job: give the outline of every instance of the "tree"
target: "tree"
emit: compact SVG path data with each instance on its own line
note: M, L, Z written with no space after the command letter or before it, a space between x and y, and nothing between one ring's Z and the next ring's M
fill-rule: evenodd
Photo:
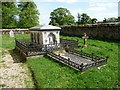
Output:
M37 9L37 7L35 3L30 0L27 0L30 2L19 2L18 6L19 10L19 16L18 27L23 28L29 28L34 26L39 25L39 15L40 15Z
M76 22L79 26L81 23L81 16L79 12L77 17L78 19L78 21Z
M82 13L84 14L81 14L81 24L90 24L91 23L91 19L86 13Z
M105 18L104 17L103 23L107 23L107 19Z
M78 17L77 15L78 21L76 22L78 25L83 24L95 24L97 20L96 18L91 19L90 16L89 17L86 13L82 13L81 16L78 12Z
M58 8L52 11L54 12L51 12L50 17L51 20L49 24L52 25L58 26L67 25L71 25L75 24L74 16L71 15L70 11L65 8Z
M120 17L118 17L118 21L120 22Z
M95 24L97 20L98 19L95 18L91 19L92 24Z
M16 16L17 14L17 8L14 2L2 2L2 28L16 28L17 26Z
M118 22L119 20L119 18L112 17L110 18L107 19L105 17L103 21L105 23L115 22Z

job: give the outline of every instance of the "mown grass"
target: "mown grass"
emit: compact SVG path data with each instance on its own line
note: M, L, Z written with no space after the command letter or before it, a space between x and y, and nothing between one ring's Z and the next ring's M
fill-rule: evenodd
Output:
M88 42L88 48L81 49L83 48L79 47L78 50L83 50L84 52L93 53L96 55L102 56L104 57L109 56L108 63L107 65L100 68L101 69L96 68L92 68L82 73L75 70L54 60L47 57L40 58L36 58L29 60L26 62L32 70L33 72L38 85L41 88L114 88L119 87L120 83L118 80L118 43L114 42L110 42L97 40L88 39L87 44ZM13 49L15 45L14 40L14 38L10 38L9 35L2 35L2 47L8 49ZM79 45L80 47L83 43L83 41L81 38L77 37L75 37L61 36L61 38L71 39L73 40L77 40L79 41ZM29 34L16 34L15 37L18 38L25 38L29 37Z
M10 37L9 34L2 34L4 35L0 35L0 36L2 39L2 46L0 46L1 47L7 49L14 49L15 45L15 38L29 38L30 36L30 34L15 34L15 37Z
M109 56L108 63L109 64L100 68L101 69L96 68L92 68L88 70L83 73L77 71L72 69L71 68L67 66L57 62L54 60L47 57L40 58L34 59L32 59L28 61L27 62L32 69L33 71L39 87L44 88L112 88L119 87L118 84L120 84L120 82L118 82L118 43L112 42L114 43L110 42L97 40L88 39L87 44L88 42L88 48L83 48L79 47L78 50L83 50L84 52L93 53L96 55L98 55L104 57ZM81 38L77 37L75 37L61 36L61 38L71 39L74 40L78 40L79 42L79 46L81 46L83 45L83 41Z

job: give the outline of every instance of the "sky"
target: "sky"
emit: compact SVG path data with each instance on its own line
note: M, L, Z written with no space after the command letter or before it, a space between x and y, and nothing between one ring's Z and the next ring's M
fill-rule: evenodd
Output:
M37 7L38 11L39 9L40 14L39 18L40 24L47 24L45 25L49 24L50 18L49 20L50 14L53 10L61 7L63 8L67 8L75 18L76 21L77 19L77 15L78 13L82 14L83 13L87 13L87 15L88 15L92 18L97 18L99 22L100 20L101 22L104 18L117 17L118 17L118 3L120 0L32 0L36 3Z

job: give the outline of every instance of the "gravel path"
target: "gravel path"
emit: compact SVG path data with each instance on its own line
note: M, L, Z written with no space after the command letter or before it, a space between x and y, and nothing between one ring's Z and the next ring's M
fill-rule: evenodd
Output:
M14 63L13 59L9 52L6 50L2 50L4 49L0 50L1 51L3 51L3 55L0 55L1 56L0 59L0 88L33 88L34 86L32 79L31 74L25 63Z

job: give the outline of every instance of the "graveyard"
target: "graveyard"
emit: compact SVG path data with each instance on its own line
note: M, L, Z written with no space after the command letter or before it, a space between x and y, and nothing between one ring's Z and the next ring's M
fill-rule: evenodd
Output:
M17 0L1 0L0 7L0 42L0 73L1 71L0 80L0 89L28 89L55 89L73 89L90 89L115 89L115 90L120 88L119 73L119 62L120 30L120 1L108 0L101 1L97 0L95 2L90 0L85 1L79 0Z
M78 71L73 69L68 66L58 62L53 59L46 56L47 57L33 58L31 59L24 63L27 64L32 71L38 87L45 88L54 88L52 87L60 88L64 87L65 88L82 88L87 87L92 88L101 87L105 88L110 87L117 87L118 82L116 82L116 81L118 77L118 71L117 73L118 67L118 43L116 42L112 42L97 40L88 39L86 44L90 45L86 48L80 48L82 47L77 48L77 50L89 53L94 53L99 56L103 56L104 57L109 56L108 64L105 66L98 68L94 67L89 69L82 73ZM16 38L17 39L30 38L30 34L15 34L15 38L10 38L9 39L9 34L3 34L2 37L3 41L2 42L2 48L4 48L10 50L15 48L16 44L14 39ZM78 37L62 36L59 38L72 40L76 40L78 41L78 45L80 46L84 44L83 39ZM14 54L18 56L19 56L19 53L15 52Z
M21 56L22 56L27 59L31 57L40 57L47 56L52 58L56 60L73 68L82 72L83 71L92 67L98 67L107 64L108 56L106 58L92 54L83 52L84 51L80 50L82 51L74 50L78 48L78 41L76 40L63 39L59 38L60 36L60 29L62 28L50 25L38 25L40 26L36 26L29 29L30 31L30 36L32 36L28 39L15 39L16 47L15 45L15 50L17 50ZM84 40L84 45L82 45L82 48L87 48L87 42L86 42L88 37L85 32L83 37L82 37ZM14 31L10 31L10 37L12 37L14 36L12 32ZM65 53L61 52L58 51L63 50L64 52ZM60 52L58 53L54 53L55 51Z

